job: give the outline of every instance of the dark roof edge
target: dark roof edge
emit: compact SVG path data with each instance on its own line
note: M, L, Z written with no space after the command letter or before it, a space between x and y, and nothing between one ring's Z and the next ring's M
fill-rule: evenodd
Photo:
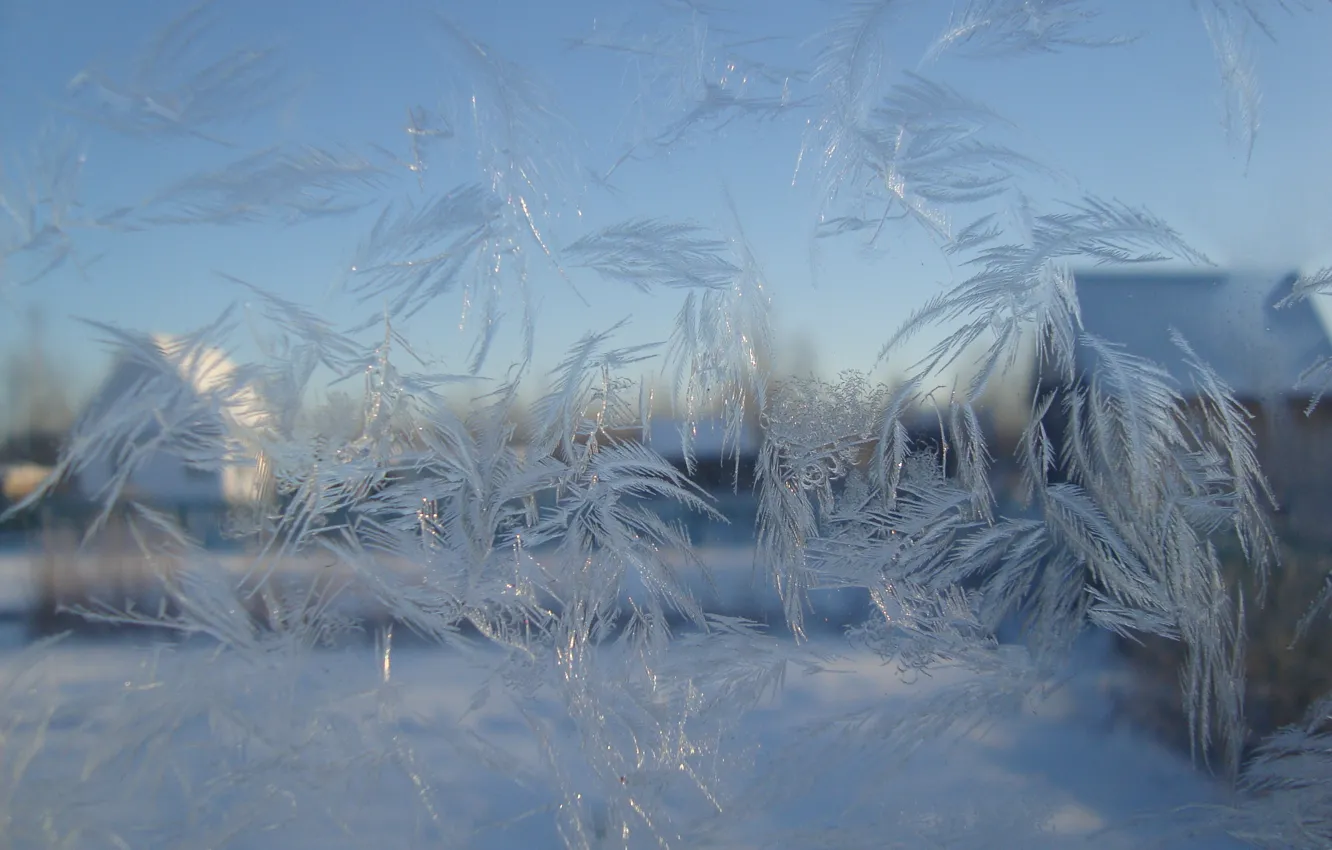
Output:
M1148 278L1173 279L1198 282L1224 280L1240 277L1270 279L1274 281L1294 281L1301 276L1300 270L1287 267L1275 268L1269 267L1153 268L1149 266L1093 266L1069 268L1074 280L1091 278L1106 280L1114 279L1137 280Z

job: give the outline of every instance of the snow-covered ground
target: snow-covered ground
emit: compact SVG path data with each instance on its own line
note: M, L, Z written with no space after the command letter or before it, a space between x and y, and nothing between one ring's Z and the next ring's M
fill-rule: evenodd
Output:
M0 615L14 615L27 611L34 601L33 568L34 559L39 558L40 554L13 550L0 552Z
M631 846L728 847L968 847L1221 848L1242 846L1196 827L1198 807L1224 801L1224 788L1178 756L1117 720L1111 706L1126 674L1103 641L1088 640L1071 663L1066 681L1046 697L999 711L982 726L920 739L918 747L876 749L873 732L838 733L846 717L906 718L965 691L974 676L947 669L928 677L907 675L826 630L801 652L826 659L814 673L790 666L781 691L738 720L708 757L720 785L662 786L659 774L629 774L608 786L578 756L585 744L551 686L559 673L538 658L528 683L495 679L501 658L496 652L437 648L398 639L387 661L372 640L261 661L224 656L193 642L155 649L146 639L74 640L24 650L18 629L0 661L7 724L0 796L9 810L0 825L4 846L133 846L321 848L367 846L560 847L559 818L574 804L585 814L591 846L619 846L605 830L611 814L651 797L659 806L652 841L640 821ZM752 564L737 551L728 562L717 550L709 558L718 571L716 602L743 603ZM0 558L0 593L5 605L22 605L29 592L25 557ZM685 670L690 662L684 645L667 650Z
M38 846L84 829L71 846L142 846L318 848L435 846L541 848L560 845L554 821L562 798L534 729L546 729L551 753L577 751L577 739L552 702L538 692L526 701L507 699L489 684L488 655L412 646L393 651L388 686L382 683L382 655L366 646L316 652L263 669L218 665L206 647L178 647L166 653L127 643L66 643L42 649L35 670L23 674L23 653L11 652L0 662L3 683L33 688L10 711L8 749L23 753L40 718L48 722L27 763L10 759L3 792L10 805L5 846ZM966 679L953 673L912 683L876 659L829 639L817 648L837 656L822 673L788 676L784 690L734 728L729 753L749 755L720 770L736 787L717 789L720 812L703 798L671 801L674 821L657 825L673 846L779 847L862 846L853 827L875 824L881 847L970 847L1223 848L1233 846L1215 835L1173 831L1174 817L1140 819L1187 805L1218 802L1222 791L1187 763L1108 719L1103 694L1110 673L1101 648L1087 647L1076 676L1051 697L968 733L923 742L912 752L884 758L857 747L820 742L823 762L808 759L809 726L864 708L892 704L904 709ZM598 797L595 776L565 777L583 790L589 823L597 824L611 803ZM48 714L37 707L59 692ZM613 846L605 835L592 846Z

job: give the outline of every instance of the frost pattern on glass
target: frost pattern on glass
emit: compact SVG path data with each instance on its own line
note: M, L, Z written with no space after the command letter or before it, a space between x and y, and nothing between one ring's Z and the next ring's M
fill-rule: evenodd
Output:
M970 0L950 18L949 26L927 52L932 57L950 51L983 58L999 58L1025 52L1055 52L1075 47L1109 47L1127 43L1132 36L1097 36L1089 34L1090 25L1101 14L1096 5L1082 0Z
M190 136L231 147L226 138L214 134L221 128L276 102L281 97L283 76L276 48L248 46L219 55L201 48L214 21L210 20L211 0L197 3L146 41L131 68L116 74L90 65L68 80L69 110L80 117L130 135Z
M168 336L97 323L122 376L78 421L52 478L10 513L35 506L64 482L94 483L89 543L114 539L151 581L153 606L104 595L71 607L92 622L160 630L127 680L22 687L60 646L34 645L28 671L9 677L1 833L16 844L245 846L302 835L326 842L386 834L362 797L387 786L414 840L482 847L511 834L570 847L831 846L985 846L998 822L1041 847L1048 813L1037 800L901 814L845 800L832 829L749 827L747 812L795 806L829 772L853 768L869 789L897 779L913 754L1041 701L1089 633L1169 638L1185 649L1180 678L1195 757L1218 758L1236 796L1205 814L1161 816L1170 830L1191 819L1257 846L1324 846L1330 839L1327 699L1246 756L1244 610L1262 603L1279 552L1253 425L1231 386L1176 332L1186 377L1084 331L1073 264L1210 263L1162 218L1134 204L1080 193L1012 142L1013 125L983 103L927 74L954 56L984 58L1126 44L1132 34L1101 34L1094 2L969 0L910 67L887 49L899 2L838 2L805 70L767 61L762 31L734 33L720 9L678 1L596 28L570 46L627 57L639 74L629 133L597 164L540 76L438 13L420 19L447 67L445 105L403 104L397 147L266 146L174 180L146 201L85 219L77 194L82 149L55 134L0 176L0 284L32 284L80 257L71 234L81 227L304 224L378 207L339 283L367 312L349 329L268 288L223 274L245 305L188 334ZM586 227L582 205L635 168L726 129L804 116L795 182L814 172L816 250L850 233L879 248L892 221L923 232L956 271L943 292L885 326L879 360L899 369L893 386L850 371L833 380L775 377L771 282L733 201L717 227L653 212ZM275 50L209 51L208 3L167 25L124 75L89 67L68 83L71 119L125 134L230 145L226 128L284 92ZM782 709L790 672L848 676L812 633L821 598L844 590L862 593L869 614L846 630L849 645L910 682L935 681L919 700L872 699L801 723L774 748L748 725ZM728 522L721 499L698 484L697 427L718 416L733 490L751 486L757 503L751 592L776 594L782 616L766 624L714 608L708 599L726 581L691 537L701 524ZM539 294L579 302L601 287L623 286L672 306L668 338L644 343L623 322L584 333L553 366L534 360ZM239 557L220 553L142 493L141 473L166 456L221 479L235 496L225 528L248 545ZM1266 29L1263 4L1196 1L1226 81L1228 130L1250 157L1259 121L1248 28ZM1041 387L1015 459L1025 505L997 494L981 399L1033 340ZM471 345L464 369L450 372L419 352L402 328L446 297ZM433 643L461 676L466 705L422 706L411 682L439 675L402 647L408 639ZM658 387L680 421L681 458L667 458L647 441ZM1253 600L1228 587L1217 547L1234 538L1259 583ZM522 311L522 348L507 371L492 359L506 309ZM762 432L751 483L742 481L743 444L753 426ZM1289 303L1328 289L1327 270L1297 280ZM903 359L912 336L943 332L918 363ZM937 374L966 360L974 378L950 388ZM1061 204L1023 194L1035 180L1053 182ZM230 361L243 328L252 337L253 363ZM70 789L62 805L33 802L42 786ZM1324 361L1305 376L1322 391L1332 371ZM315 403L316 374L339 389ZM462 387L471 404L460 410L445 391ZM1325 613L1326 589L1302 625Z

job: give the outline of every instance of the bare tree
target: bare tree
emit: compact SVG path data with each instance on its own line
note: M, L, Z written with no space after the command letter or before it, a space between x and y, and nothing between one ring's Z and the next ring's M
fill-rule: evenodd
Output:
M73 421L73 409L67 393L68 381L57 366L46 347L44 318L39 308L30 306L26 323L27 333L17 346L4 354L0 369L0 381L3 385L4 408L0 416L0 429L10 453L23 454L25 448L31 452L22 459L52 464L55 458L37 457L50 453L43 448L54 442L51 438L66 433Z

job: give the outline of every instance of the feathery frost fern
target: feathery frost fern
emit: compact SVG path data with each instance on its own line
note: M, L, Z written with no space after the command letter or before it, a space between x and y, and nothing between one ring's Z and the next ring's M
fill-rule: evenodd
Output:
M640 90L609 162L584 162L585 146L539 76L440 13L419 20L447 69L441 105L403 104L406 140L391 148L265 147L176 179L148 198L97 215L80 203L77 129L233 146L235 121L286 93L277 51L248 44L212 52L208 2L188 11L149 40L127 73L90 66L71 80L58 116L27 158L7 149L0 181L0 284L15 294L77 262L82 230L238 224L293 225L382 205L345 267L342 292L370 308L365 321L346 329L276 292L227 276L247 303L194 333L173 338L97 323L128 382L92 404L72 432L52 479L12 511L33 507L65 481L100 480L87 552L107 551L116 528L152 583L151 604L103 596L76 606L85 619L143 629L152 639L132 677L24 685L60 647L40 642L27 650L28 672L7 674L0 831L11 846L252 846L272 836L334 842L382 839L392 820L362 804L377 787L410 803L397 828L450 847L557 841L568 847L881 846L887 834L919 846L987 846L995 834L957 811L938 821L852 804L827 831L750 827L746 811L780 811L845 764L886 783L922 742L998 718L1046 692L1087 632L1162 636L1182 645L1184 706L1199 762L1216 757L1236 788L1230 804L1161 819L1167 829L1190 817L1257 847L1325 847L1332 837L1327 701L1245 757L1243 612L1254 604L1225 583L1218 548L1234 540L1259 579L1277 566L1271 492L1257 463L1254 431L1234 392L1178 333L1186 377L1084 331L1071 265L1209 261L1159 217L1130 203L1082 195L1014 143L1010 121L930 74L949 61L1120 46L1135 34L1098 32L1098 2L971 0L952 12L913 70L899 69L886 41L905 2L837 2L804 70L765 57L763 32L744 32L707 4L671 1L615 24L602 19L572 45L630 63ZM817 172L811 251L850 237L874 246L902 228L918 229L959 271L947 288L883 333L881 356L905 377L891 387L852 371L832 380L772 375L771 285L734 205L721 230L654 211L587 228L581 208L644 163L744 121L805 122L796 179ZM846 631L854 649L941 684L908 707L883 699L807 725L774 753L745 732L750 720L774 709L791 669L833 670L828 641L810 639L824 592L861 592L869 613ZM721 581L676 515L725 522L720 503L697 484L696 427L712 414L724 419L723 452L738 490L746 436L757 426L753 594L775 593L782 616L767 624L711 608L698 589ZM640 342L622 324L588 332L551 368L534 361L540 285L574 302L595 285L623 285L668 303L677 317L667 340ZM218 551L134 489L137 473L165 457L239 481L247 496L228 521L242 553ZM1222 68L1229 131L1250 157L1259 121L1249 31L1269 31L1266 3L1194 2ZM1041 381L1016 457L1024 505L998 491L981 399L1034 348ZM464 375L439 370L401 328L446 298L471 346ZM414 702L402 666L462 662L467 705L432 709ZM679 467L647 442L660 392L682 423ZM521 348L508 371L494 364L503 315L521 311ZM1070 201L1043 207L1021 193L1028 179L1052 180ZM236 368L225 356L248 326L257 358ZM903 362L908 339L941 332L919 363ZM364 384L360 396L316 393L328 377ZM329 671L340 652L362 661L357 682ZM1325 271L1297 283L1291 301L1329 287ZM400 650L407 634L446 648L426 657ZM940 369L972 374L966 386L939 389ZM1019 827L1042 843L1039 805ZM914 417L925 410L938 435L922 440Z

